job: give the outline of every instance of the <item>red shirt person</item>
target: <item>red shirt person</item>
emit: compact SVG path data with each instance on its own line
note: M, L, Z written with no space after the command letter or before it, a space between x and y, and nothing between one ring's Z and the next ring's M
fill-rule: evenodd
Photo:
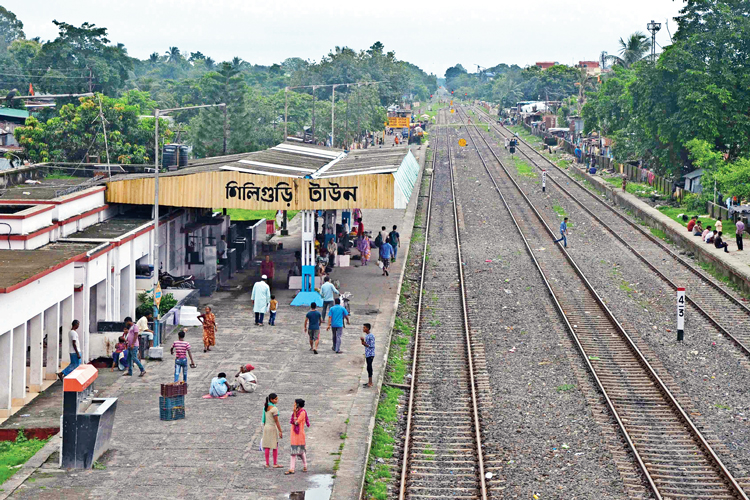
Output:
M264 260L261 264L261 275L266 275L270 283L274 276L274 264L271 260L270 255L266 255Z

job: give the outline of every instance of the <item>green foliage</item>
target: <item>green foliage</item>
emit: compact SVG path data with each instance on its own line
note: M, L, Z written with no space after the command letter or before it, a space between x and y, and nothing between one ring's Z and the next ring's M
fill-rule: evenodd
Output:
M136 310L136 315L138 318L152 312L154 307L153 295L146 292L141 292L137 297L140 304ZM177 301L171 293L163 293L161 301L160 300L159 311L160 315L165 313L172 309L177 303Z
M745 90L750 82L750 52L745 40L750 39L750 24L745 3L728 0L689 0L676 18L679 28L674 37L674 43L663 50L655 65L645 60L630 65L631 70L617 71L604 81L602 90L592 96L584 111L587 130L600 129L614 139L614 152L619 161L642 159L658 174L680 176L687 161L688 143L694 140L704 141L719 153L727 155L730 162L750 155L748 110L750 106L750 95Z
M99 119L100 106L106 121L107 142L111 163L129 164L133 163L140 164L153 162L153 149L154 119L138 119L141 112L140 105L148 101L148 97L136 92L130 92L118 99L107 97L101 94L80 98L78 106L72 103L63 105L60 109L58 115L44 122L34 117L29 117L24 126L15 128L14 134L20 145L25 146L28 157L35 162L46 162L53 161L76 162L86 160L87 156L98 156L101 162L106 161L107 156L102 125ZM165 120L160 120L160 139L165 140L172 136ZM139 104L128 104L132 101Z
M725 161L725 154L718 151L706 141L694 139L685 143L689 155L695 166L704 170L704 174L701 180L705 193L704 200L709 197L712 201L712 196L709 192L716 180L717 189L725 199L728 196L737 196L738 200L745 200L750 199L750 158L737 158L733 161ZM718 200L721 205L723 200Z
M12 467L23 464L45 445L46 440L43 441L35 439L29 440L25 437L22 430L19 431L16 441L0 441L0 485L12 476L18 469Z
M14 40L21 39L25 37L23 30L23 23L17 19L16 15L0 5L0 53L4 53L8 47Z

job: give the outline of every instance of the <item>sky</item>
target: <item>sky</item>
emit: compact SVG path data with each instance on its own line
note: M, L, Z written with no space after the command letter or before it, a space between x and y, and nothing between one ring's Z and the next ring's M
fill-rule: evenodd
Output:
M446 69L460 62L469 72L501 63L531 65L538 61L554 61L564 64L574 64L581 60L598 60L602 51L617 53L619 39L637 31L646 32L646 24L652 19L663 24L656 42L663 46L670 43L666 22L672 35L676 29L674 18L683 4L682 0L579 0L575 3L547 0L489 1L365 2L357 1L333 2L286 0L56 0L5 0L3 6L15 13L23 23L26 36L50 40L58 34L52 19L78 25L87 22L108 28L110 41L123 43L132 57L145 58L153 52L163 53L172 45L184 52L198 51L220 62L237 56L253 64L271 65L292 56L318 61L336 46L347 46L356 50L366 49L378 40L398 57L442 78Z

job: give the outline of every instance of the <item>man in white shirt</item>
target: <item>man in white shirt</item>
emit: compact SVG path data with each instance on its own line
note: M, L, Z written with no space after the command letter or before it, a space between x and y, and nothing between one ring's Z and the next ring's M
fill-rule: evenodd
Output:
M153 320L153 313L148 313L141 317L136 323L140 335L144 335L148 336L149 342L148 348L153 347L153 338L154 334L152 330L149 329L149 322Z
M61 380L80 365L81 357L79 346L79 341L77 329L79 326L79 321L74 319L71 329L68 333L69 340L70 364L62 371L56 374L60 380Z

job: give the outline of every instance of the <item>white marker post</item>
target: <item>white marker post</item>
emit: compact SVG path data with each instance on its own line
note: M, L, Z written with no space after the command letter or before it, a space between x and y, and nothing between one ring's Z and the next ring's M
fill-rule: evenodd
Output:
M542 170L542 188L543 194L546 190L546 176L547 172L546 170Z
M677 341L684 341L684 328L685 306L685 288L678 288L677 291Z

